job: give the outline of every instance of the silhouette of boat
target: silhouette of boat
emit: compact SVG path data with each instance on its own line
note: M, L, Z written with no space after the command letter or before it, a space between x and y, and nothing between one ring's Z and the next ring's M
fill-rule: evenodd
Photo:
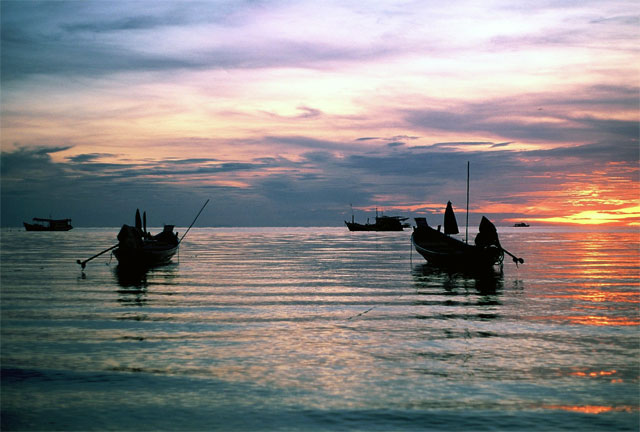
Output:
M390 216L378 215L377 208L376 211L375 223L368 223L365 224L355 223L353 213L351 222L344 221L350 231L403 231L404 227L408 227L411 225L403 223L409 218L397 216Z
M504 253L499 241L496 228L484 215L480 225L480 232L476 237L474 246L451 236L459 232L451 204L449 201L445 213L444 232L441 231L440 226L436 229L428 225L426 218L422 217L415 218L417 226L415 227L411 237L412 242L417 252L421 255L431 264L436 266L466 270L478 270L489 269L496 265L502 265Z
M61 220L42 218L37 218L33 217L33 224L23 222L26 231L67 231L73 228L70 223L72 219L59 219Z
M118 241L118 245L113 252L122 268L148 268L168 264L179 248L179 241L177 233L174 233L174 225L164 225L163 231L156 235L152 235L146 231L146 211L144 214L144 225L141 220L139 210L136 210L135 226L131 226L124 224L117 236Z
M146 212L143 213L143 217L141 221L139 209L136 210L135 225L131 226L124 224L117 236L118 243L84 260L76 260L83 270L88 262L112 250L118 261L120 270L133 271L138 271L161 265L168 264L177 251L181 242L193 226L208 203L208 198L189 227L179 240L178 234L174 232L174 225L164 225L163 231L155 236L147 232L146 221Z
M522 222L514 224L514 227L529 227L530 225L526 223Z
M467 163L467 208L466 219L465 242L450 236L459 233L458 226L450 200L447 204L444 217L444 233L439 225L437 229L430 227L424 217L415 218L417 224L412 234L411 239L416 251L430 263L436 266L452 268L464 271L484 271L492 269L494 265L502 265L505 253L511 256L516 265L524 263L523 259L515 256L503 248L500 243L495 225L483 215L479 228L479 232L475 238L473 245L468 243L469 173L469 163Z

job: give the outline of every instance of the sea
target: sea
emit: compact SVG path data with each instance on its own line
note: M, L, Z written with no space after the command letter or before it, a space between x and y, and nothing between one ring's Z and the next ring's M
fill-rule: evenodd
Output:
M446 271L432 267L411 248L410 232L350 232L344 227L298 228L194 228L186 236L172 264L137 274L122 273L110 251L88 262L84 271L77 263L115 244L118 228L76 228L68 232L34 232L3 228L0 233L1 391L1 430L6 431L625 431L640 430L640 232L637 228L616 230L555 227L497 227L503 247L526 262L517 265L506 255L502 270L480 275Z

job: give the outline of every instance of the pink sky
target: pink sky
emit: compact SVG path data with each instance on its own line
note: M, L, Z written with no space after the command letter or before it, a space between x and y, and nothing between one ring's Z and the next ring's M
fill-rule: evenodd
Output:
M204 222L211 225L340 225L353 204L363 216L376 207L410 216L441 213L448 199L463 207L467 159L472 165L472 210L504 223L519 221L637 225L640 221L638 176L639 18L635 1L564 2L561 8L546 2L371 2L135 2L123 7L116 2L2 2L2 224L13 225L40 212L71 213L83 225L121 224L121 213L137 206L177 207L170 214L181 220L206 196L220 205ZM108 203L94 197L118 190ZM182 214L174 201L192 203Z

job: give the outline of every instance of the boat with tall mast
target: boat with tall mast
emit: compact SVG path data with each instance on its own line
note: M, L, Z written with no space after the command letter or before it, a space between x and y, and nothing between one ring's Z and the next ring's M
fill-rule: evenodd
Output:
M469 167L468 163L467 168L467 210L465 234L465 241L452 236L459 233L457 222L451 201L447 203L444 218L444 232L441 231L441 225L436 229L428 225L426 218L422 217L415 218L417 226L415 227L411 237L411 241L417 252L421 255L431 264L438 266L472 271L489 269L496 265L502 266L505 253L511 256L516 265L524 263L523 259L519 258L507 251L501 246L495 225L483 215L479 228L479 232L475 239L473 244L469 244L468 239Z

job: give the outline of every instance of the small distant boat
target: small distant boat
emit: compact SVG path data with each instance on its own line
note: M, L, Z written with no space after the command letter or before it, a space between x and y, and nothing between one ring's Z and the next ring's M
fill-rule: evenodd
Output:
M526 223L522 222L514 224L514 227L529 227L530 225Z
M26 231L67 231L73 228L70 223L72 219L61 219L33 218L33 223L23 222Z
M397 216L390 216L378 215L377 208L376 211L375 223L368 223L365 224L355 223L353 213L351 222L344 221L350 231L403 231L404 228L410 227L410 225L404 222L409 218Z

